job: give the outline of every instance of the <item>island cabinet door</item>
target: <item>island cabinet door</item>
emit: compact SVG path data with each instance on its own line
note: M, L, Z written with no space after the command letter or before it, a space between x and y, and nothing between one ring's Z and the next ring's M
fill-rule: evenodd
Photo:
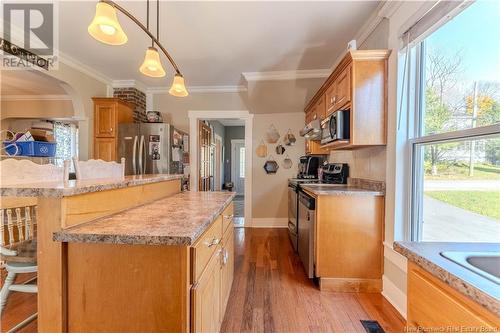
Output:
M220 260L221 248L218 246L215 253L210 260L205 270L202 274L198 281L192 288L192 319L191 317L192 323L191 331L194 333L208 332L206 333L218 332L220 328L221 292L221 286L220 281L221 277Z
M230 294L234 276L234 227L230 226L226 232L224 238L223 243L223 247L221 255L221 315L220 320L222 323L223 320Z

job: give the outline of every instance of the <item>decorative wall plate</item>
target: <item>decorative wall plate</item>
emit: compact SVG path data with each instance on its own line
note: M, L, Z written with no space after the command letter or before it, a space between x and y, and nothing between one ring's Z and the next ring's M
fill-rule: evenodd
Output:
M288 146L293 146L295 144L296 140L296 139L292 132L291 133L291 129L288 129L288 130L283 139L284 144Z
M264 165L264 170L265 170L267 174L275 174L279 168L279 167L278 163L274 160L272 156L270 156L269 160L266 161Z
M275 143L279 140L280 136L279 132L277 130L273 124L271 124L266 134L266 139L268 143Z
M265 140L261 140L261 142L257 148L256 149L256 154L258 157L265 158L267 155L267 147L264 141Z
M291 159L289 157L287 153L285 160L284 158L282 165L284 169L290 169L292 167L293 163Z
M285 147L282 147L284 146L280 144L276 146L275 150L278 155L282 155L285 151L286 150Z

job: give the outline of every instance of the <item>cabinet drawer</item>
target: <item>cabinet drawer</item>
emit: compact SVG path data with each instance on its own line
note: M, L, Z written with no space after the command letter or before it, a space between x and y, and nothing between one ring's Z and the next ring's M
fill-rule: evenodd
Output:
M493 319L493 314L488 314L486 310L457 292L414 264L409 264L408 268L408 325L416 327L446 327L450 325L456 326L480 328L493 327L499 325L499 321L489 320L490 315Z
M191 249L192 267L192 283L195 283L199 278L213 254L217 248L222 239L222 216L219 216L215 221L209 228L198 240Z
M222 213L222 232L224 235L228 227L232 224L233 224L234 212L234 204L235 203L231 202Z

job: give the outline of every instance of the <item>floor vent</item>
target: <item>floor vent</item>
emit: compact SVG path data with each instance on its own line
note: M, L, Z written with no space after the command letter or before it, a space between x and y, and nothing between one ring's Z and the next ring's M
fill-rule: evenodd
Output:
M360 320L367 333L386 333L377 321L369 320Z

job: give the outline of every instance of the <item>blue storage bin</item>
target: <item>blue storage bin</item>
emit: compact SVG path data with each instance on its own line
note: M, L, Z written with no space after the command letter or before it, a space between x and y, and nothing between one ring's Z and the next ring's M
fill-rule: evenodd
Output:
M56 143L54 142L30 141L26 142L3 142L7 154L12 155L22 156L43 157L54 157L56 152ZM14 145L18 148L17 155Z

